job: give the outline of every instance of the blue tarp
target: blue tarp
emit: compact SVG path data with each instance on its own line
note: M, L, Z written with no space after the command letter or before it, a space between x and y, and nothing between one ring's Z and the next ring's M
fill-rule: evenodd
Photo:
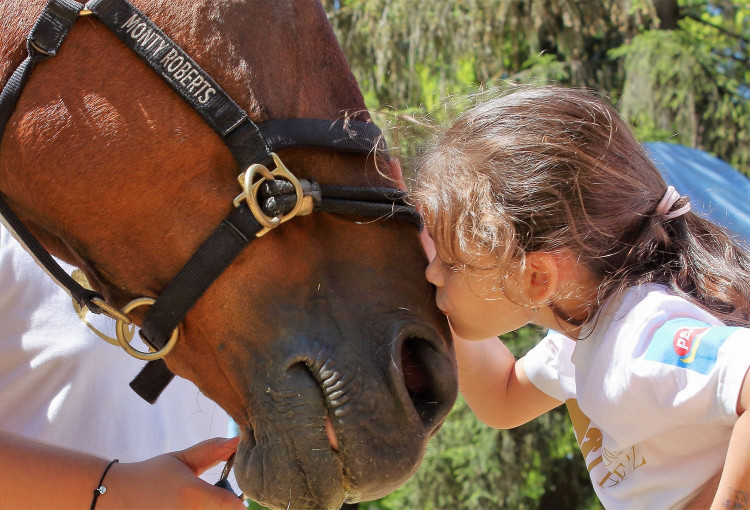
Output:
M745 238L746 244L750 244L750 180L727 163L701 150L668 143L659 142L643 144L668 184L674 186L679 193L690 198L693 211Z

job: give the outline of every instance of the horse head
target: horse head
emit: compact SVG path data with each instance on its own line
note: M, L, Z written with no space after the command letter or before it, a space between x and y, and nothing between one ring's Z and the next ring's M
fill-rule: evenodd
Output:
M414 226L391 220L353 219L317 212L285 223L245 249L204 293L179 325L179 341L165 360L172 371L195 382L204 393L222 406L240 426L242 437L234 470L241 489L253 499L275 508L337 508L343 503L380 497L399 485L417 470L428 439L437 431L456 397L456 371L446 323L432 302L431 289L422 276L426 261ZM0 191L16 214L51 253L81 268L97 291L118 308L138 296L156 297L232 208L241 169L224 143L197 113L93 15L77 20L55 57L38 65L26 84L0 144ZM369 119L362 97L319 1L237 0L141 0L132 2L199 63L255 122L282 118ZM299 147L281 150L279 156L298 177L341 186L392 186L390 170L378 157ZM42 0L4 3L0 7L0 78L4 84L25 55L25 37L44 6ZM140 308L131 313L136 324L144 317Z

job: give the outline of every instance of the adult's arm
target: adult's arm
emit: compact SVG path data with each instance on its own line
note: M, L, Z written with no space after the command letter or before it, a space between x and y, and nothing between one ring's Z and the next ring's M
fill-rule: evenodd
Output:
M711 510L723 510L727 508L740 510L750 508L750 412L746 412L750 404L750 377L746 374L738 400L737 409L739 417L734 426L730 440L726 459L716 495L711 506Z
M205 441L183 451L166 454L136 463L117 463L112 465L102 484L108 489L97 499L96 510L125 508L160 508L244 510L244 506L237 497L198 478L198 474L226 459L236 450L238 439L217 439ZM0 431L0 491L3 508L36 509L64 508L81 509L90 507L97 484L110 460L28 439Z

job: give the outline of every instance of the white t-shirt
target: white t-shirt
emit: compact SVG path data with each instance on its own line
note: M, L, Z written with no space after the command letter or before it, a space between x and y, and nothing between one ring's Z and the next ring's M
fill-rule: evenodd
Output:
M532 383L547 394L567 404L577 439L597 495L606 509L663 509L682 508L695 496L705 482L723 468L733 424L737 421L736 407L741 386L750 363L750 329L727 327L708 312L671 293L665 286L650 284L630 289L621 296L611 299L602 310L590 336L576 342L558 333L549 334L523 358L523 365Z
M145 364L132 358L120 348L109 344L98 337L98 332L114 338L114 320L88 313L85 318L92 323L92 329L83 322L74 308L73 300L55 284L11 236L5 228L0 227L0 430L109 458L118 458L124 462L143 460L170 451L180 450L211 437L227 437L229 416L216 404L207 398L189 381L176 377L153 406L143 400L127 385ZM204 478L212 483L218 481L222 465L206 472ZM60 263L70 273L76 268ZM135 341L133 345L142 350L146 348Z

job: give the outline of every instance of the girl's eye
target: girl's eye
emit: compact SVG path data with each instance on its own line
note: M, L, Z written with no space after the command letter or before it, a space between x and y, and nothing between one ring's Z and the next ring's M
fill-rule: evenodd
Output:
M451 271L451 272L455 271L457 267L455 263L454 263L449 260L444 259L437 254L435 255L435 259L440 265L440 269L444 271Z
M457 269L456 268L455 264L449 262L441 261L442 267L443 269L447 271L453 272Z

